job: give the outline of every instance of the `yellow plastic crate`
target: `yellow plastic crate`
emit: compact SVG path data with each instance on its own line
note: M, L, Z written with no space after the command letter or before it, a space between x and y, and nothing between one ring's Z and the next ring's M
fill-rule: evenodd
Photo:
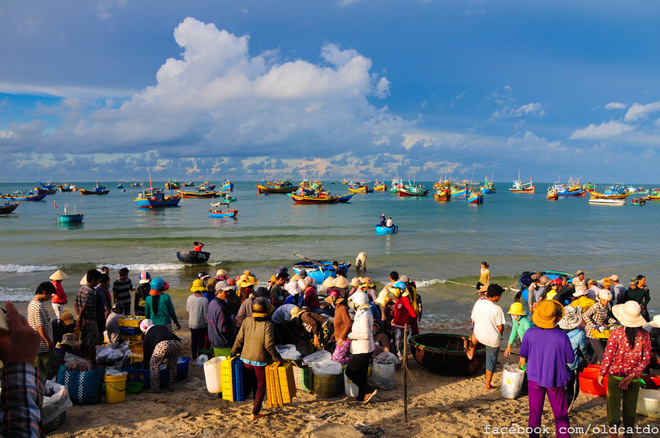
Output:
M233 390L234 388L232 374L232 362L236 358L232 358L222 361L221 366L221 383L223 391L222 392L222 397L224 400L233 401Z
M281 366L278 366L276 369L278 373L278 377L281 393L282 401L284 404L291 403L296 394L296 388L292 364L289 362Z
M144 349L143 348L143 344L140 342L129 342L129 347L131 351L131 353L139 354L143 354Z
M593 338L598 339L609 339L610 335L610 330L605 330L601 332L597 330L592 330L591 333Z
M130 342L142 342L144 337L143 334L132 335L122 334L120 335L123 340L127 340Z
M118 319L118 322L119 326L128 327L139 327L140 323L146 317L142 316L130 315L126 315Z

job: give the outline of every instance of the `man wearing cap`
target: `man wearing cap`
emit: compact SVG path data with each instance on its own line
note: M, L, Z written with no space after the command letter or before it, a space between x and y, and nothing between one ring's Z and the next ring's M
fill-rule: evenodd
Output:
M61 282L69 276L62 271L63 270L58 270L49 277L52 283L55 288L55 292L52 296L52 300L51 302L56 318L59 319L64 310L63 311L64 307L67 303L67 297Z
M650 290L646 284L646 279L644 275L639 275L636 277L637 281L637 286L635 290L629 294L627 294L627 300L633 300L639 303L641 307L641 315L648 321L650 321L650 318L647 307L650 300Z
M95 269L90 269L85 276L86 282L79 290L74 304L74 309L78 316L76 324L80 329L81 333L81 340L83 347L81 351L95 364L95 347L101 343L100 340L96 318L96 295L95 288L101 275L99 271Z
M570 341L566 333L555 326L563 318L564 310L562 305L553 300L543 300L538 303L532 317L533 326L525 333L520 349L519 367L526 367L528 378L529 408L529 428L535 429L541 426L541 420L546 392L554 415L557 437L564 438L570 437L568 430L570 426L566 393L566 387L572 375L567 368L567 364L575 362L575 358ZM539 433L530 433L529 437L538 437Z
M587 297L595 301L598 299L598 294L601 289L598 285L598 284L597 280L593 279L589 279L587 283L587 288L586 293Z
M218 357L221 356L229 357L235 340L234 328L228 306L226 302L229 291L233 290L233 286L229 286L226 281L218 281L215 286L216 294L216 298L209 303L206 320L207 318L208 339L214 351L214 356Z
M53 341L52 324L47 310L43 303L50 300L52 295L55 291L55 287L49 282L43 282L37 287L34 298L30 302L27 309L27 322L33 329L39 333L41 340L35 363L35 368L39 369L48 380L56 374L59 367L59 361L54 349L55 345Z
M150 283L151 277L148 271L142 271L139 276L139 284L136 290L134 301L134 314L140 316L145 316L145 305L146 299L149 295L150 289ZM127 313L130 312L130 306L126 311Z
M188 325L191 335L191 350L193 360L197 358L199 349L204 347L205 340L207 332L207 325L206 318L209 302L202 294L207 291L202 279L195 279L190 288L191 295L187 298L186 307L189 316Z
M534 294L537 288L539 283L540 275L537 273L533 274L532 274L530 278L531 282L529 286L528 287L528 304L530 312L533 310L534 298Z
M582 285L587 286L585 278L585 274L583 270L578 270L575 276L572 281L575 288L577 288L577 286Z
M117 343L121 342L121 336L119 322L118 323L119 318L123 317L123 307L120 303L115 303L112 307L112 312L108 316L105 323L106 329L107 337L110 343Z
M124 267L119 270L119 278L114 281L112 289L113 291L113 298L114 302L122 304L123 308L130 309L131 303L131 296L130 292L134 291L131 279L128 277L129 271L127 268Z
M625 293L626 289L624 285L620 283L618 275L614 274L609 277L611 281L612 285L612 290L614 297L613 301L614 305L621 304L625 302Z
M265 298L270 304L269 297L269 291L264 287L257 287L249 297L242 303L236 316L233 321L238 330L247 317L252 317L252 306L254 302L257 298ZM268 313L270 314L274 309L271 304Z

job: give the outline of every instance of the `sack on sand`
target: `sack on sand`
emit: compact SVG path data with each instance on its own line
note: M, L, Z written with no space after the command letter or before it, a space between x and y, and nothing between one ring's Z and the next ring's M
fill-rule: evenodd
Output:
M515 399L520 395L524 379L525 372L516 365L514 364L505 364L503 368L502 381L502 385L501 389L502 397L510 399Z
M314 375L338 375L342 374L342 366L340 363L329 360L319 362L314 362L312 365L312 370Z
M320 350L313 353L304 357L303 361L305 365L312 365L313 363L326 361L330 361L333 355L329 352L324 350Z
M283 345L276 345L275 347L278 352L282 358L282 359L287 360L296 360L300 358L301 354L296 348L295 344L287 344Z

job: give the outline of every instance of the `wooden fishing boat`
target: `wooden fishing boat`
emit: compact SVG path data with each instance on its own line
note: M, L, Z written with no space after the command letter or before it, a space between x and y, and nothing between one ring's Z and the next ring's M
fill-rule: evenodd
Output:
M57 187L59 188L60 192L68 192L77 191L77 188L73 185L66 183L64 184L58 184Z
M559 271L549 270L543 271L523 271L519 277L517 288L512 291L517 292L517 296L522 298L521 301L527 304L528 300L528 288L532 282L531 276L538 273L541 276L545 276L552 280L559 278L566 278L570 284L575 275Z
M91 189L91 190L80 188L79 190L82 196L83 195L106 195L111 191L106 189L107 188L103 185L98 185Z
M461 188L454 186L451 190L451 196L456 197L466 197L470 191L468 187Z
M403 187L400 187L398 193L400 197L423 197L428 195L430 191L422 185L415 185L409 184Z
M558 198L558 196L556 190L549 190L547 193L546 198L549 200L557 200Z
M590 191L590 197L594 199L624 199L631 195L629 194L631 193L609 189L602 193L601 193L594 190Z
M477 193L471 193L468 197L467 201L471 204L482 204L484 201L484 196L479 192L475 192Z
M351 200L351 198L355 195L353 194L346 194L348 195L338 196L337 199L337 203L346 203Z
M44 199L47 195L46 193L39 194L35 194L32 192L28 193L16 193L12 194L0 195L0 199L1 198L13 201L40 201Z
M157 188L148 188L138 195L134 200L139 208L161 208L177 206L182 199L180 195L174 195L166 196L163 191Z
M535 191L535 187L532 182L531 177L529 182L525 182L521 181L519 176L518 180L513 181L513 186L509 190L510 192L515 193L529 193L533 194Z
M634 206L644 206L646 201L645 198L634 198L631 200L631 204Z
M356 193L361 193L365 194L368 193L373 192L373 189L369 188L368 185L356 184L352 184L354 185L349 185L348 190L350 192L355 194Z
M227 180L226 180L220 183L220 190L226 192L233 191L234 185L231 181Z
M493 181L489 181L487 177L485 177L484 184L480 189L481 194L495 194L496 190L495 185Z
M134 182L129 185L132 187L141 187L142 185L142 183L138 182Z
M124 189L123 182L122 184L121 182L117 184L116 187L118 189L122 190Z
M20 202L3 202L5 203L0 203L0 214L9 214L11 213L19 206Z
M298 186L293 185L289 179L272 182L264 182L261 184L257 184L256 187L259 195L260 194L283 193L284 194L293 192L298 189Z
M181 196L183 198L214 198L218 197L222 193L210 191L212 192L190 192L179 189L177 189L177 191Z
M380 225L375 225L375 231L376 235L382 235L393 234L398 232L398 225L394 225L391 227L384 226Z
M168 180L164 185L166 190L175 190L180 188L181 186L181 184L176 180Z
M383 192L387 190L387 185L383 182L376 182L374 185L373 190L376 191Z
M58 215L57 218L58 223L66 224L73 223L79 223L83 222L84 216L84 214L82 213L66 214L66 210L65 209L65 214L61 215Z
M440 188L434 192L434 198L436 201L440 201L445 202L450 201L450 200L452 196L451 190L448 188Z
M479 343L472 359L467 358L464 347L470 339L468 335L440 333L425 333L410 337L409 341L414 358L422 367L434 373L444 375L461 376L473 374L482 369L486 362L486 347Z
M296 204L333 204L337 203L337 196L332 196L327 194L315 195L308 196L304 195L288 194Z
M300 273L301 268L302 269L306 270L307 274L316 281L318 285L321 285L325 279L332 276L336 276L333 262L329 261L308 261L295 264L293 267L295 273ZM346 272L350 268L351 264L346 262L338 262L338 268Z
M606 205L621 206L625 204L625 199L600 198L591 198L587 201L591 204L600 205Z
M399 193L399 189L404 187L404 184L402 180L397 178L393 178L390 186L390 190L389 190L391 194L397 194Z
M194 264L207 263L210 257L210 252L198 251L194 251L191 250L187 251L178 251L177 256L178 260L184 263Z
M229 202L218 202L211 204L211 208L208 212L210 218L234 218L238 215L238 210L234 209L229 210Z
M184 187L193 187L195 186L194 182L190 181L184 182Z

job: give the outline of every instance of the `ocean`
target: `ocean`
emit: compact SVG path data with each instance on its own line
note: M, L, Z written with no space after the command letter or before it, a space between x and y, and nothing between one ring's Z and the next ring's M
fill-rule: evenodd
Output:
M290 267L301 260L294 252L315 260L342 260L354 264L356 255L363 250L368 255L366 275L382 285L386 282L393 269L417 282L425 306L421 327L431 330L468 329L481 261L488 261L493 281L505 287L515 287L521 271L554 270L571 273L584 269L588 278L601 279L616 273L625 285L628 279L639 274L646 275L652 298L649 308L651 315L660 313L659 233L654 232L660 205L649 201L644 207L590 205L586 198L563 198L550 202L544 197L548 184L538 184L535 195L509 193L510 182L496 182L497 194L486 195L483 205L472 205L457 197L446 203L436 202L431 195L423 198L401 198L386 191L355 195L349 203L332 205L296 205L285 195L258 195L254 182L235 182L233 207L239 210L237 219L209 219L209 199L183 199L178 207L159 210L138 209L133 201L140 189L126 186L125 193L115 188L117 182L106 182L110 194L82 196L77 192L52 194L40 202L23 202L11 215L0 215L0 300L28 302L38 284L59 268L71 277L62 282L72 304L81 278L89 268L109 266L113 280L121 267L127 267L135 285L142 269L168 280L177 311L183 315L189 286L201 270L213 273L221 267L236 277L249 268L263 285L281 264ZM209 265L184 265L176 259L177 250L191 249L195 240L203 241L211 255ZM60 213L64 207L84 213L84 222L78 226L57 225L55 203ZM375 235L374 227L381 213L392 217L400 233L386 236ZM35 187L33 183L1 183L0 193ZM347 194L347 187L339 182L323 182L335 194ZM499 303L506 311L513 299L514 292L508 292ZM91 190L95 183L72 183ZM348 272L349 279L357 275L353 265ZM431 188L433 183L417 182Z

